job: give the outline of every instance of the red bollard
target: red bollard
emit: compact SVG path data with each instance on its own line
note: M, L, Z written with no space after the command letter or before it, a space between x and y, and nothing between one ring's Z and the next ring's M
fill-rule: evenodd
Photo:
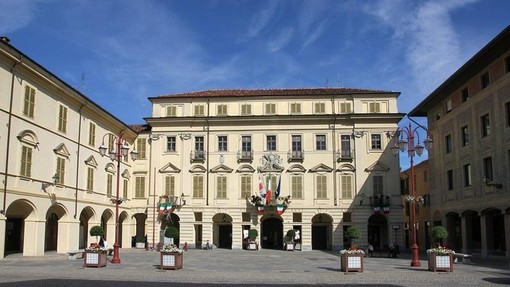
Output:
M184 251L188 251L188 246L187 242L185 242L184 247Z

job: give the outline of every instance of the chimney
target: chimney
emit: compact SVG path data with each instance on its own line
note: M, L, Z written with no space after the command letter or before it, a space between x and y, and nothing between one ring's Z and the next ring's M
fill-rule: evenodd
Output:
M4 42L4 43L8 44L10 43L10 39L8 37L4 36L0 36L0 41Z

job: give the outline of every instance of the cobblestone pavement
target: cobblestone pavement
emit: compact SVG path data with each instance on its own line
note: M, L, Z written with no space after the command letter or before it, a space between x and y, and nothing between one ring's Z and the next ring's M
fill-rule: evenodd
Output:
M421 258L421 267L410 267L410 254L400 254L398 258L376 257L364 258L364 272L345 273L340 271L340 258L337 252L261 250L256 251L215 249L211 250L190 250L184 253L183 270L159 270L160 258L159 252L137 249L120 249L121 264L108 264L103 268L83 268L83 259L68 260L67 255L49 253L41 257L24 257L19 254L10 255L0 261L0 286L168 286L168 282L175 286L221 286L230 285L234 286L287 285L301 286L318 285L347 285L400 286L485 286L510 285L510 272L507 261L491 261L469 264L454 263L454 272L436 272L428 271L426 258L423 254Z

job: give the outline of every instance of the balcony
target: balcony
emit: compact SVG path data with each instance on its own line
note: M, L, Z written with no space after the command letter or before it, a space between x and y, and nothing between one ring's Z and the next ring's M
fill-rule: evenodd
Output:
M206 152L201 150L193 150L195 151L191 151L190 156L190 162L205 162L205 156Z
M287 155L288 159L288 162L303 162L304 158L304 151L300 150L296 151L289 151Z
M253 150L248 151L242 150L244 151L239 150L237 154L237 161L240 162L252 162L253 160Z
M337 162L346 161L352 161L353 159L353 151L349 150L338 150L336 154Z

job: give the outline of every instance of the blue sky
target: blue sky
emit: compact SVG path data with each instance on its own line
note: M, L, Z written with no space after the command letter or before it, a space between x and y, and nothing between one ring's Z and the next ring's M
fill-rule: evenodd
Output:
M147 98L172 93L211 89L238 88L274 88L343 87L376 89L401 92L399 107L400 112L408 112L509 24L510 1L504 0L373 1L305 0L180 0L1 0L0 5L0 34L11 38L11 44L128 124L144 122L142 118L150 116L151 106Z

